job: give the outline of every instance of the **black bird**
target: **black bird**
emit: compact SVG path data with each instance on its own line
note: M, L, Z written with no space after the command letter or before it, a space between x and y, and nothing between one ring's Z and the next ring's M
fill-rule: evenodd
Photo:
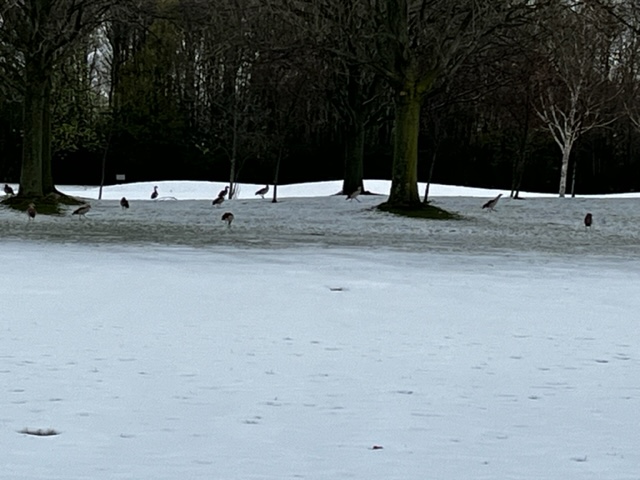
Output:
M266 185L266 186L262 188L255 192L255 195L259 195L263 198L269 191L269 185Z
M157 192L158 187L156 186L154 186L154 190L151 195L151 199L156 199L158 196L158 190Z
M229 190L229 186L226 186L224 189L219 192L218 197L226 197L227 194Z
M221 219L222 221L226 221L228 225L228 227L230 227L233 220L234 220L234 216L233 213L229 212L225 212L222 216Z
M126 197L122 197L120 201L120 205L122 208L123 209L128 209L130 206L128 200L127 201Z
M31 220L35 218L37 213L35 206L33 203L30 203L26 211L29 218L29 220Z
M13 195L15 194L13 188L7 184L5 184L4 187L4 193L7 195Z
M224 196L220 196L218 197L212 201L212 205L220 205L225 201Z
M73 211L72 215L78 215L79 217L80 218L85 216L87 212L91 209L91 205L89 204L85 204Z
M360 186L355 190L355 191L348 195L347 194L346 200L354 200L354 199L359 202L360 202L357 197L361 194L362 190Z
M498 203L502 195L503 194L499 194L499 195L485 203L482 207L483 209L487 208L492 211L494 210Z
M584 219L584 222L585 228L590 228L592 225L593 221L593 217L591 213L587 213Z

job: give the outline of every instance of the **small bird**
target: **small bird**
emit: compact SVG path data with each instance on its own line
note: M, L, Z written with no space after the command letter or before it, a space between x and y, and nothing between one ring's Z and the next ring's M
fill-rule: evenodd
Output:
M220 205L225 201L224 196L218 196L217 198L212 201L212 205Z
M15 194L13 188L7 184L5 184L4 187L4 193L7 195L13 195Z
M72 215L78 215L79 217L80 218L85 216L87 212L91 209L91 205L89 204L85 204L73 211Z
M130 206L128 200L127 201L126 197L122 197L120 201L120 205L122 208L123 209L128 209Z
M222 216L221 219L222 221L226 221L228 225L229 228L234 219L234 217L233 213L229 212L225 212Z
M26 211L29 218L29 220L33 220L36 216L37 212L34 204L32 203L30 203Z
M266 185L266 186L262 188L255 192L255 195L259 195L263 198L269 191L269 185Z
M226 197L227 194L229 190L229 186L226 186L224 189L219 192L218 197Z
M502 195L503 194L499 194L498 196L487 202L482 206L483 209L487 208L491 211L493 211L497 205Z
M355 191L347 195L346 200L354 200L354 199L359 202L360 202L357 197L361 194L362 190L363 189L359 186Z
M158 196L159 195L157 189L159 188L156 186L154 186L154 190L151 195L151 199L156 199Z
M592 225L593 221L593 217L591 213L587 213L584 219L584 222L585 228L590 229L590 228Z

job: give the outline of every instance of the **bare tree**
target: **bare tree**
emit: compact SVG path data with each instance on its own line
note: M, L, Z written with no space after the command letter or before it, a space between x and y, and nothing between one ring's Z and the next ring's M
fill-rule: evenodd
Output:
M636 2L621 2L611 3L601 0L599 3L601 8L619 24L622 30L615 45L617 48L612 55L616 62L616 67L613 71L613 78L620 82L624 91L621 104L624 112L636 130L640 132L640 5Z
M575 142L585 133L595 128L602 127L612 122L614 118L605 116L606 107L618 93L610 81L610 65L613 60L611 53L611 32L606 30L605 19L587 5L581 6L563 6L555 10L554 15L547 20L547 40L543 45L542 53L545 60L545 68L541 69L538 76L538 86L537 113L559 147L562 155L558 196L564 197L566 193L570 158Z

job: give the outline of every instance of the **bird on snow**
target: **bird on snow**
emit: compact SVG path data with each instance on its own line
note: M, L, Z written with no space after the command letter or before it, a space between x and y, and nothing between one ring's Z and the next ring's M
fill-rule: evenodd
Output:
M224 189L219 192L218 197L226 197L227 194L229 190L229 186L226 186Z
M259 195L263 198L269 191L269 185L266 185L266 186L262 188L255 192L255 195Z
M589 229L592 225L593 221L593 217L591 213L587 213L584 219L584 222L585 228Z
M84 217L89 210L91 209L91 205L89 204L85 204L73 211L72 215L78 215L80 219L80 217Z
M154 190L151 195L151 198L152 200L157 198L158 196L159 195L157 189L159 188L156 186L154 186Z
M31 220L35 218L37 213L35 206L33 203L30 203L26 211L29 218L29 220Z
M362 190L360 186L355 190L355 191L347 195L346 200L354 200L354 199L359 202L360 202L357 197L361 194Z
M129 204L128 199L127 201L126 197L122 197L120 201L120 205L122 208L123 209L128 209L130 205Z
M502 195L501 193L494 198L485 203L482 207L483 209L487 208L491 211L493 211L497 205Z
M229 212L225 212L222 216L221 219L222 221L226 221L229 227L231 226L231 224L234 219L234 217L233 213Z
M220 205L225 201L224 196L218 196L217 198L212 201L212 205Z
M12 187L7 184L5 184L4 187L4 193L7 195L14 195L14 191Z

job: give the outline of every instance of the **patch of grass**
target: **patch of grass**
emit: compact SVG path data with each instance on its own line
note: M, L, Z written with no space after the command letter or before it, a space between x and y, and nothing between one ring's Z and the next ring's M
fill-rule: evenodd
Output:
M39 436L43 437L50 436L54 436L59 434L59 432L53 429L39 429L25 428L17 432L26 435Z
M458 220L463 218L459 215L429 204L411 205L392 205L386 202L377 207L378 210L411 218L418 218L438 220Z
M63 206L70 205L80 205L84 203L76 198L62 194L53 193L43 197L39 197L11 196L3 199L0 203L7 207L24 213L32 202L35 206L36 210L38 214L47 215L61 215L63 212Z

